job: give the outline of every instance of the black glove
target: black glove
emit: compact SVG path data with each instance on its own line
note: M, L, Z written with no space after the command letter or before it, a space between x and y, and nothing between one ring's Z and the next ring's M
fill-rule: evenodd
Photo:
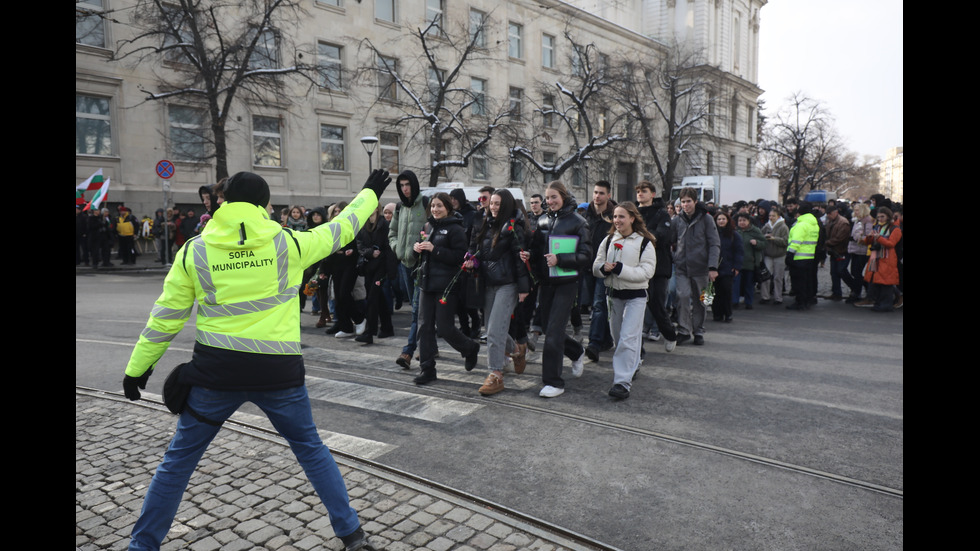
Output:
M148 380L153 370L149 368L144 374L139 377L134 377L127 375L124 376L123 385L125 395L129 400L134 401L139 400L141 396L139 389L145 389Z
M371 189L379 199L391 181L391 178L387 170L377 169L370 174L362 189Z

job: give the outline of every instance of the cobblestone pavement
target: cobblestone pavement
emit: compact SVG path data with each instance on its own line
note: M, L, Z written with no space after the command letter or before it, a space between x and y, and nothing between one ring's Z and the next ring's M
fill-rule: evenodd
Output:
M194 473L162 550L190 549L194 551L264 549L285 551L342 550L342 542L334 535L324 509L284 439L238 429L229 423L221 430ZM176 426L176 418L164 409L85 392L76 392L76 550L125 549L147 488ZM352 505L359 513L363 527L378 547L390 551L427 550L473 550L502 551L524 549L545 551L594 549L472 501L335 455L348 487ZM262 425L255 416L238 414L231 419Z

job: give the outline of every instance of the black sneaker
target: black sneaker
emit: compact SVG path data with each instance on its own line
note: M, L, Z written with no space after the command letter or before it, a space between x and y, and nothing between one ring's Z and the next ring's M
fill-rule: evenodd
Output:
M703 335L695 335L694 337L693 344L696 345L704 345L704 340Z
M682 334L678 333L676 341L677 345L680 345L690 340L691 336L686 334Z
M363 333L363 334L356 336L354 340L361 343L368 344L373 344L373 339L372 335L367 333Z
M595 362L599 362L599 351L593 347L589 346L590 347L586 347L585 352L586 356L592 361Z
M609 396L619 400L625 399L629 397L630 393L623 385L619 384L615 384L608 392Z
M414 383L418 385L424 385L433 382L437 379L436 373L433 369L432 371L422 371L419 375L414 378Z
M345 551L377 551L377 549L369 540L363 529L359 527L354 533L341 537L341 539L345 546Z

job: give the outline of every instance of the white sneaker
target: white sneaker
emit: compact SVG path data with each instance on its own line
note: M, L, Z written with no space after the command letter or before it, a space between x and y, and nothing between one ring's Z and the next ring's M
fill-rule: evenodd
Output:
M571 373L572 377L577 378L582 375L584 370L584 366L585 352L583 352L581 356L576 360L572 362L572 366Z
M662 339L661 338L661 334L650 331L648 335L647 336L647 340L655 342L657 342Z
M350 338L355 336L357 334L342 331L338 331L335 335L336 338Z
M665 340L665 348L666 352L672 352L676 346L676 340L674 341L669 340Z
M366 328L367 321L365 318L360 324L356 324L355 327L355 331L358 336L363 334Z
M559 388L548 385L543 387L539 393L539 397L550 398L559 396L564 393L564 388Z

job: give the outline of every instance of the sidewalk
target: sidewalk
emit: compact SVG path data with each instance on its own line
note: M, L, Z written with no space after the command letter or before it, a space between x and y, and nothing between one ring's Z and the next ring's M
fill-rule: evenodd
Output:
M260 549L281 550L342 550L342 542L334 536L324 509L284 440L227 422L209 448L190 481L163 550L189 549L195 551ZM126 549L145 491L176 427L176 418L161 406L76 389L76 550ZM393 551L428 550L435 551L456 550L479 551L591 549L534 525L450 493L335 455L348 487L352 505L359 513L363 527L378 548ZM231 419L262 426L256 416L237 414Z

